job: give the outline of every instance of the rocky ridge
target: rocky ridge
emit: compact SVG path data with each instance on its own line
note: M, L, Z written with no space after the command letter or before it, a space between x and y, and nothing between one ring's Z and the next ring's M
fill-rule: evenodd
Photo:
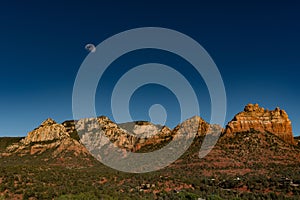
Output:
M90 155L90 152L101 151L109 152L111 148L118 147L126 156L126 151L136 152L147 146L160 146L166 144L174 139L184 137L189 140L193 135L192 133L196 133L196 137L202 137L208 134L215 136L221 133L225 136L234 137L237 133L265 132L270 133L280 138L290 144L295 144L293 137L291 123L285 111L277 108L272 112L258 106L258 104L249 104L245 106L244 111L237 114L228 124L224 130L218 125L211 125L203 120L200 116L195 116L178 125L172 130L166 126L155 125L149 122L140 121L121 124L117 124L113 122L107 117L103 116L96 118L89 118L77 120L66 121L61 124L56 123L53 119L46 119L39 127L32 131L22 140L7 147L7 155L15 153L23 155L28 154L33 155L43 153L49 149L53 149L52 156L57 157L62 155L66 152L71 152L75 155Z
M139 121L120 124L116 124L108 118L104 116L101 116L96 119L92 118L81 119L72 123L63 123L70 134L75 130L77 131L81 141L90 151L99 150L104 148L108 149L114 147L118 147L124 150L134 152L139 150L145 146L161 144L166 143L179 136L188 138L192 137L192 132L196 133L196 137L204 136L204 135L218 132L219 134L223 129L217 125L210 125L201 118L197 116L193 117L178 125L172 130L166 126L156 125L149 122Z

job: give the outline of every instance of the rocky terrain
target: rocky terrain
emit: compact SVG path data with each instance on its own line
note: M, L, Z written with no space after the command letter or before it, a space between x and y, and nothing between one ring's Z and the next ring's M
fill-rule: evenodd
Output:
M227 125L224 129L217 125L211 125L198 116L188 119L177 126L172 130L165 126L157 125L142 121L117 124L104 116L96 118L66 121L60 124L49 118L24 138L0 138L0 200L2 195L4 199L117 199L121 197L125 199L254 199L300 199L300 149L298 144L299 138L293 138L292 127L291 123L286 112L278 108L272 111L262 108L255 104L247 104L243 111L237 114ZM196 133L193 143L179 159L167 167L158 171L144 174L134 174L119 172L103 165L92 156L93 151L102 150L109 154L112 147L119 147L125 158L128 151L137 153L154 151L168 144L171 140L188 139L192 138L192 133ZM206 157L199 159L199 151L206 135L210 138L220 137L217 143Z

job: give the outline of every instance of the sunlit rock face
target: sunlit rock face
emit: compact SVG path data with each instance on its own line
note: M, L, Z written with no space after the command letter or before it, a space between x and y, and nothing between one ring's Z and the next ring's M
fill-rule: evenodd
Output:
M56 140L61 140L61 139L69 137L69 135L66 131L65 127L63 125L59 124L57 124L54 120L49 118L43 122L42 123L38 128L28 133L27 137L23 140L21 142L25 144L28 144L38 142L44 142Z
M273 134L279 137L285 141L291 144L295 144L292 131L292 126L290 121L286 112L277 107L274 111L270 111L261 107L257 104L249 104L245 106L244 111L237 114L228 124L225 129L224 134L228 136L233 136L240 132L249 132L253 131L264 132L268 132Z
M43 153L47 151L51 153L47 159L62 158L60 157L69 158L77 158L75 157L87 158L90 154L86 148L78 141L70 137L70 136L66 129L63 125L57 123L52 119L49 118L43 122L39 127L32 131L28 133L26 137L17 143L15 143L7 147L7 155L14 155L12 154L25 155L29 154L32 155L39 154Z

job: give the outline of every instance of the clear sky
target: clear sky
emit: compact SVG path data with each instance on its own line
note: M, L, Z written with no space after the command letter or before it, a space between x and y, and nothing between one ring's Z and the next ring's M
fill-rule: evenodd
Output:
M152 26L169 28L185 33L200 43L209 53L217 65L223 78L227 95L227 121L231 120L235 114L241 111L247 103L258 103L265 108L273 109L277 106L286 110L292 122L294 135L300 135L300 114L299 110L300 94L300 48L300 5L299 1L231 1L209 1L201 3L200 1L57 1L16 1L12 0L0 2L0 89L1 93L0 104L0 136L23 136L36 127L45 119L50 117L59 122L72 118L72 91L74 82L78 69L88 53L84 48L85 44L90 43L98 44L107 38L119 32L134 28ZM112 64L103 78L103 86L99 85L96 98L97 114L110 116L109 106L109 99L111 91L118 78L131 66L154 61L170 65L175 68L180 64L182 72L192 84L200 101L202 117L208 121L210 115L208 94L201 77L195 77L190 65L179 58L166 52L148 50L144 52L137 51L122 57ZM132 97L130 106L132 116L137 120L148 120L148 107L155 103L162 103L170 114L166 124L172 127L180 121L178 114L178 103L171 92L167 88L157 85L147 85L137 90Z

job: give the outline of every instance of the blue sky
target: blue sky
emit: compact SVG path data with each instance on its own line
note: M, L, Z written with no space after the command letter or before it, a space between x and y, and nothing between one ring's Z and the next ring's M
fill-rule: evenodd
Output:
M232 119L234 115L242 110L247 103L258 103L265 108L273 109L277 106L286 110L292 122L294 135L300 135L299 89L300 65L300 22L300 4L296 1L236 1L209 1L201 3L200 1L98 1L18 1L12 0L0 2L0 56L0 136L24 136L29 131L36 127L45 119L50 117L59 122L72 118L72 91L74 82L78 69L88 53L84 49L85 44L90 43L98 44L107 38L122 31L134 28L152 26L169 28L185 33L200 43L209 53L217 65L223 78L227 95L227 121ZM137 52L124 56L117 60L109 69L103 78L103 86L99 85L96 97L97 114L110 116L109 105L110 92L116 80L132 65L150 61L158 61L169 65L175 68L180 64L183 68L182 72L190 81L197 93L200 103L202 117L208 120L210 115L209 98L205 85L200 77L195 77L192 68L177 57L164 52L155 51ZM168 89L157 85L149 85L139 89L133 96L130 104L131 112L134 119L147 120L147 108L155 103L162 103L170 114L166 125L173 126L179 122L178 111L178 103Z

